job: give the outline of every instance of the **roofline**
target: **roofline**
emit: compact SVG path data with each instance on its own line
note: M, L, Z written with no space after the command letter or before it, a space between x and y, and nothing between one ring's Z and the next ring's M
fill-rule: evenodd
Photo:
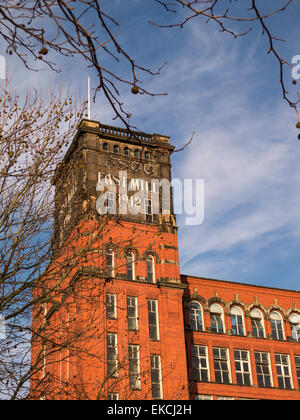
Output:
M235 284L253 287L265 289L278 290L288 292L299 293L300 295L300 291L298 290L287 289L275 287L265 286L252 284L246 283L236 282L227 280L223 280L211 278L195 276L186 274L180 274L180 276L191 277L189 278L201 279L205 280L218 282L222 283L226 283Z

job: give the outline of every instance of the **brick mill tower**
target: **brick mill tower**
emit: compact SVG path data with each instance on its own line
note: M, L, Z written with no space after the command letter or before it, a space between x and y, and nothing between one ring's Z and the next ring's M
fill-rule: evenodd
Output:
M46 271L42 288L38 287L35 294L42 298L42 303L36 306L33 317L36 328L40 332L33 340L32 363L36 371L32 380L32 398L68 399L188 399L188 387L182 299L185 286L180 279L176 219L167 194L162 201L163 180L171 181L170 156L174 148L166 136L129 131L88 120L83 120L53 180L55 187L55 232L53 242L53 260Z

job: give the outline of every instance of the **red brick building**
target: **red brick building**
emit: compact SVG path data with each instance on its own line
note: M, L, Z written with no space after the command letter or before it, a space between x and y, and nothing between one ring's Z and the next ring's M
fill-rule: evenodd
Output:
M61 399L161 399L175 400L198 399L298 399L300 395L300 292L291 291L188 276L180 274L176 222L170 194L170 207L166 209L163 180L171 181L170 156L173 150L168 137L155 134L135 133L89 121L83 121L54 179L56 193L55 231L52 262L46 271L43 286L35 291L36 297L44 297L36 306L33 317L35 329L40 330L33 342L32 363L36 370L32 380L32 398ZM119 211L124 206L132 210L125 212ZM124 173L127 191L123 190Z

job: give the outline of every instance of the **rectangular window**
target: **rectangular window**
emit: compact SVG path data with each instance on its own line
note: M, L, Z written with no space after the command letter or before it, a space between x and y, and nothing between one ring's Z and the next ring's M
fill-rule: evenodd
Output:
M249 352L244 350L234 350L235 364L236 376L238 385L245 385L249 386L252 385L251 375L250 368Z
M144 209L146 222L152 222L153 220L152 199L145 198L144 201Z
M208 360L207 347L195 345L192 345L192 358L193 378L194 380L200 382L208 382L209 380L209 369Z
M114 276L114 252L110 250L109 250L107 254L106 255L106 264L107 274L108 276L113 278Z
M254 352L255 358L257 376L258 384L259 387L272 387L272 379L270 365L270 357L268 353L262 352Z
M137 345L129 345L129 379L130 389L134 390L139 389L140 389L141 385L140 374L140 369L139 350L139 346Z
M107 191L106 194L107 199L106 200L105 204L107 208L107 213L110 214L116 214L116 194L113 192Z
M280 388L288 389L292 389L291 371L290 366L289 356L288 355L280 354L275 354L276 371L277 373L278 384Z
M195 400L213 400L213 397L211 395L199 394L195 394L194 399Z
M116 302L116 296L115 294L107 293L106 296L106 317L109 319L116 319L117 315Z
M108 400L119 400L119 394L117 393L109 393L108 396Z
M215 371L215 379L217 383L224 383L228 384L231 383L230 368L229 362L228 349L224 348L213 348L214 369Z
M300 390L300 355L295 355L295 359L296 371L297 375L298 387Z
M114 378L118 377L118 361L117 340L117 334L113 333L108 333L107 336L107 373L108 377L110 377Z
M138 314L137 297L132 297L128 296L127 299L127 311L128 325L128 329L131 330L138 330Z
M158 304L157 300L148 300L148 310L149 330L149 334L150 340L159 340L159 330L158 309Z
M155 399L163 399L162 384L161 363L161 359L160 355L151 355L151 373L152 393L152 398Z

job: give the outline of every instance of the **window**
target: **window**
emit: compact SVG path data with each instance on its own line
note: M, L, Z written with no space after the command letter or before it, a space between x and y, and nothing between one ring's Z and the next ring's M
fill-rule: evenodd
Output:
M147 258L147 282L150 283L154 283L155 281L155 271L154 258L152 255L148 255Z
M234 400L234 397L220 396L219 397L218 395L217 400Z
M127 279L129 280L133 280L135 279L134 266L134 255L132 252L128 252L126 256L126 260L127 274Z
M108 377L110 377L114 378L118 377L118 361L117 354L118 356L117 347L117 334L112 333L108 333L107 336L107 373Z
M138 330L138 312L137 301L137 297L132 297L128 296L127 299L127 309L128 325L128 329L131 330Z
M106 261L107 275L110 277L114 277L114 252L111 250L109 250L106 255Z
M232 334L235 335L244 335L244 328L243 317L243 313L242 309L237 306L235 306L231 308L231 322Z
M295 341L300 342L300 315L296 313L292 313L289 317L289 322L290 320L292 339Z
M140 151L137 149L135 149L134 152L134 157L136 158L140 158Z
M213 348L214 369L215 371L215 379L217 383L223 383L227 384L231 383L230 371L229 364L228 349L222 348Z
M152 222L153 220L152 199L145 198L144 201L144 211L146 222Z
M119 400L119 394L117 393L109 393L108 396L108 400Z
M274 340L284 340L284 334L283 329L282 318L279 312L271 312L270 319L271 319L271 323L272 337Z
M192 345L192 358L193 378L194 380L200 382L208 382L209 380L209 367L208 362L207 347L195 345Z
M203 327L202 312L201 306L198 302L194 301L190 303L189 308L189 316L190 326L191 330L196 331L203 331Z
M151 373L152 393L152 398L155 399L163 399L162 386L161 363L161 359L160 355L151 355Z
M250 368L249 353L248 351L242 350L234 350L235 366L237 382L238 385L248 385L248 386L252 385Z
M150 160L150 154L147 150L145 153L145 159Z
M213 397L211 395L199 394L195 394L194 399L195 400L213 400Z
M251 318L252 332L253 336L257 338L263 338L265 337L264 330L264 325L263 316L261 312L257 309L253 309L250 314Z
M290 366L289 357L288 355L280 354L275 354L276 371L277 373L278 384L280 388L289 389L293 388L292 387L291 373Z
M114 192L110 191L106 191L105 193L106 199L104 203L104 210L109 214L115 214L116 212L116 195ZM106 206L106 210L105 208Z
M117 315L116 306L116 296L115 294L107 293L106 296L106 317L109 319L116 319Z
M130 389L140 389L141 385L140 372L139 349L139 345L129 345L129 379Z
M103 149L104 151L108 151L109 150L108 143L103 143Z
M254 352L255 358L257 376L258 384L259 387L272 387L272 379L270 367L270 357L268 353L260 352Z
M148 310L149 330L149 336L150 340L159 340L159 332L158 311L158 305L157 300L148 300Z
M114 152L115 154L119 154L120 152L119 146L118 145L114 145Z
M129 149L130 148L126 147L124 149L124 155L129 156L130 152L129 154Z
M221 306L217 304L213 304L210 308L211 327L211 331L217 333L224 333L223 314L223 310Z
M295 362L297 377L298 385L299 390L300 388L300 355L295 355Z

